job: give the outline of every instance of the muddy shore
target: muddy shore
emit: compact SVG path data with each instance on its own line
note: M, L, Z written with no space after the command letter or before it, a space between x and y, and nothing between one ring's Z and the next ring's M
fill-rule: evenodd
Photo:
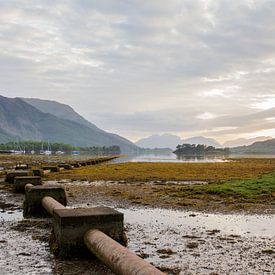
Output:
M129 248L168 274L274 274L275 252L274 242L275 234L271 228L275 228L275 220L274 215L268 214L263 215L223 214L213 214L187 210L164 209L157 207L150 207L104 194L101 190L102 184L106 190L108 185L117 183L105 183L71 182L61 181L67 191L69 202L69 207L90 207L100 205L110 206L124 213L125 217L125 225L129 242ZM76 259L72 261L61 261L54 258L50 251L48 240L51 230L51 220L23 220L21 207L25 196L13 194L5 185L0 184L1 197L1 219L0 258L1 274L103 274L112 274L112 272L96 261L85 261Z

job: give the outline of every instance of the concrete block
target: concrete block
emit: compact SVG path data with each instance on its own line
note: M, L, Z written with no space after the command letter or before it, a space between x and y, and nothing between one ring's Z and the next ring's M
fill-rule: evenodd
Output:
M71 165L76 168L78 168L82 166L78 163L72 163Z
M14 178L20 176L29 176L33 175L32 171L24 170L17 170L9 172L8 172L6 176L5 181L9 183L14 183Z
M15 170L28 170L29 169L29 165L27 164L17 164L15 168Z
M41 177L39 176L17 176L14 178L15 192L20 193L25 193L25 185L28 184L36 185L40 185L42 184Z
M61 169L57 166L43 166L42 169L45 170L50 170L52 172L59 172L60 170Z
M86 232L91 229L98 229L100 230L110 237L123 245L127 245L127 239L124 230L123 222L124 218L123 214L109 207L96 207L94 208L66 209L55 209L53 212L53 222L55 241L58 248L58 255L64 258L77 257L90 257L91 254L85 246L83 238Z
M42 205L42 200L45 196L49 196L53 198L65 206L67 205L67 199L65 191L63 187L58 185L40 185L42 186L37 186L27 187L25 191L25 199L23 207L23 213L24 217L50 217L50 214L46 211Z
M33 175L34 176L38 176L42 177L44 175L44 171L41 169L32 169Z
M63 168L66 170L70 170L73 169L73 166L69 164L59 164L58 167Z

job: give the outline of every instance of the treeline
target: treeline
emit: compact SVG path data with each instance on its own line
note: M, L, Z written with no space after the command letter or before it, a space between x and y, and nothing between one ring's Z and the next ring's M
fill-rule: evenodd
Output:
M12 142L4 143L0 144L0 151L21 151L27 154L33 153L38 154L42 151L49 150L54 154L56 152L62 152L65 154L70 154L74 151L77 151L82 154L103 155L120 154L121 152L119 146L99 147L94 146L90 147L85 147L73 146L69 144L60 143L54 142L55 143L50 142L40 141L22 141L18 142Z
M177 146L175 151L173 153L180 155L216 155L218 154L227 155L230 153L229 148L216 148L212 146L208 146L201 144L195 145L197 144L183 144Z

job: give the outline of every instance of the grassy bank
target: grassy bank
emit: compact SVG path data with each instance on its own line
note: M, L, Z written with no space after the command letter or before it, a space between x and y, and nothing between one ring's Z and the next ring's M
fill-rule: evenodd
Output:
M74 180L86 180L90 181L99 180L122 180L134 182L139 181L146 181L159 180L163 181L172 180L180 181L189 180L195 180L216 182L221 180L253 178L263 174L275 171L275 159L238 159L227 162L219 163L132 163L110 164L91 166L85 166L77 169L61 172L63 173L49 175L49 179L59 179L66 178Z
M260 213L266 212L271 213L275 213L275 174L266 174L253 179L233 180L228 180L223 182L200 185L188 185L141 183L134 182L130 183L111 183L99 185L70 185L66 186L71 202L89 202L95 196L108 196L114 199L132 204L149 205L155 207L163 207L182 208L195 210L228 212L233 211L246 211Z
M68 190L72 195L71 199L78 201L83 199L87 200L96 194L100 194L107 196L133 204L140 204L154 206L184 208L202 210L220 211L243 210L257 212L267 211L274 212L275 208L275 159L241 159L223 163L134 163L114 164L85 167L56 174L50 174L48 179L62 179L83 180L94 181L98 180L119 181L107 185L91 186L72 185L68 186ZM189 185L177 184L182 181L203 181L208 184L200 184ZM170 184L164 184L165 181L170 181Z
M241 209L250 210L260 212L268 209L273 213L275 210L275 159L232 159L227 162L219 163L134 163L108 164L85 166L71 170L64 170L59 173L50 173L46 175L46 180L57 180L64 179L84 181L110 181L99 185L70 185L66 186L71 202L82 202L89 201L96 195L108 196L121 201L137 204L166 207L186 208L202 210L221 210L223 211ZM0 156L0 161L3 166L25 161L32 162L37 161L38 157ZM201 181L207 184L184 185L182 181Z

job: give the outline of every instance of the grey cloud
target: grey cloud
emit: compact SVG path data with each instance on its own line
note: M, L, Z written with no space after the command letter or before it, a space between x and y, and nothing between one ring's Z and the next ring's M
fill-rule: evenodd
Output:
M156 112L147 112L125 115L109 113L91 114L90 116L97 120L102 125L106 125L109 130L115 131L118 129L132 131L130 130L143 131L149 133L155 133L162 132L164 128L171 132L194 131L207 131L210 133L217 135L239 133L237 132L245 133L249 133L249 131L262 130L272 128L274 127L274 123L265 119L275 117L275 108L271 108L271 109L264 111L253 113L245 116L241 116L236 114L231 116L227 115L221 116L217 118L203 120L197 118L198 110L164 110ZM216 128L233 128L228 130L215 130Z
M33 96L59 100L69 104L105 129L120 131L130 136L133 131L141 136L153 131L166 132L201 131L218 127L236 127L240 131L252 131L274 126L264 120L266 115L261 115L252 106L275 96L275 72L274 23L275 3L271 1L231 1L227 0L211 1L106 1L13 1L3 0L0 4L0 42L1 60L0 88L6 96ZM203 121L196 117L204 112L213 113L218 117ZM206 96L210 90L222 90L225 96Z

